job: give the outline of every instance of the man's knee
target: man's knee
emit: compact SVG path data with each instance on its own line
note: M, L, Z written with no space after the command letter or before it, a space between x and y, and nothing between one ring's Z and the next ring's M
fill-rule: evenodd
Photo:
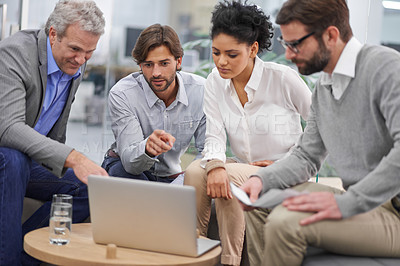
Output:
M87 197L88 192L87 189L87 185L85 184L77 178L73 170L74 169L69 168L61 179L58 179L58 181L64 183L64 187L63 190L69 190L62 193L64 193L73 195L75 197Z
M25 166L23 165L29 166L30 160L30 158L25 154L17 150L5 147L0 147L0 166L4 168L4 164L8 164L6 166L12 167L16 169L21 168L21 166Z
M298 222L311 214L306 213L291 211L287 210L287 208L281 205L277 205L279 206L275 207L268 217L264 229L264 237L270 237L274 235L282 237L287 239L293 237L297 237L302 228Z
M118 158L110 158L110 160L109 160L106 168L105 169L108 173L111 176L129 178L136 179L133 175L127 172L124 167L121 160Z
M101 167L104 168L110 175L110 172L114 165L116 165L119 161L120 163L120 158L108 157L106 157L103 161ZM122 164L121 165L122 167Z
M24 185L21 187L25 187L27 182L28 182L30 173L29 172L31 160L27 155L17 150L9 148L4 147L0 147L0 173L2 177L3 181L10 182L18 183L18 185L21 181Z

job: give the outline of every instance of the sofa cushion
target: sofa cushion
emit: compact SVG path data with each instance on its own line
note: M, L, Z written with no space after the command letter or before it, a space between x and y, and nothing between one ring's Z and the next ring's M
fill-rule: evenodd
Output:
M393 258L371 257L367 257L349 256L341 255L330 253L322 249L311 247L307 248L307 255L303 261L302 266L318 266L322 265L327 266L341 266L345 265L358 266L366 266L364 265L373 266L396 266L400 265L400 258Z

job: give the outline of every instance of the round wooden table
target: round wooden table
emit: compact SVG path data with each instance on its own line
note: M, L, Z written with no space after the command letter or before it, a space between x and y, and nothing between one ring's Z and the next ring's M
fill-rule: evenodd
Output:
M53 245L49 243L49 228L47 227L35 230L25 235L24 240L24 249L30 255L45 262L58 265L138 265L177 265L206 266L218 264L222 248L219 245L201 256L196 258L141 250L127 248L117 247L116 256L115 260L106 258L106 254L107 246L94 243L92 236L91 224L87 223L73 224L72 229L70 243L66 245L62 246Z

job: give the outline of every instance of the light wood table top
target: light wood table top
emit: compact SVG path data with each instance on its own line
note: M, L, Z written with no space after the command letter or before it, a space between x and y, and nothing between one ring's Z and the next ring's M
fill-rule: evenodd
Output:
M72 229L70 243L66 245L62 246L53 245L49 243L49 236L48 227L37 229L25 235L24 240L24 249L30 255L45 262L58 265L72 265L76 266L81 265L180 265L201 266L216 265L219 261L222 247L218 246L199 257L195 258L189 257L127 248L117 247L116 255L116 259L107 259L106 254L107 246L94 243L92 236L91 224L87 223L81 224L73 224Z

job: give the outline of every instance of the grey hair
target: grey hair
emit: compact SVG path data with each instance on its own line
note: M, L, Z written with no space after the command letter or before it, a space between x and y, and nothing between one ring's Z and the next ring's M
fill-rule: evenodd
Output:
M60 0L56 5L53 11L50 15L46 23L45 31L48 36L49 34L50 27L53 27L56 31L59 38L64 37L67 27L74 24L79 23L81 29L88 32L92 33L96 35L100 35L104 34L105 20L103 16L103 12L97 7L95 1L67 0Z

